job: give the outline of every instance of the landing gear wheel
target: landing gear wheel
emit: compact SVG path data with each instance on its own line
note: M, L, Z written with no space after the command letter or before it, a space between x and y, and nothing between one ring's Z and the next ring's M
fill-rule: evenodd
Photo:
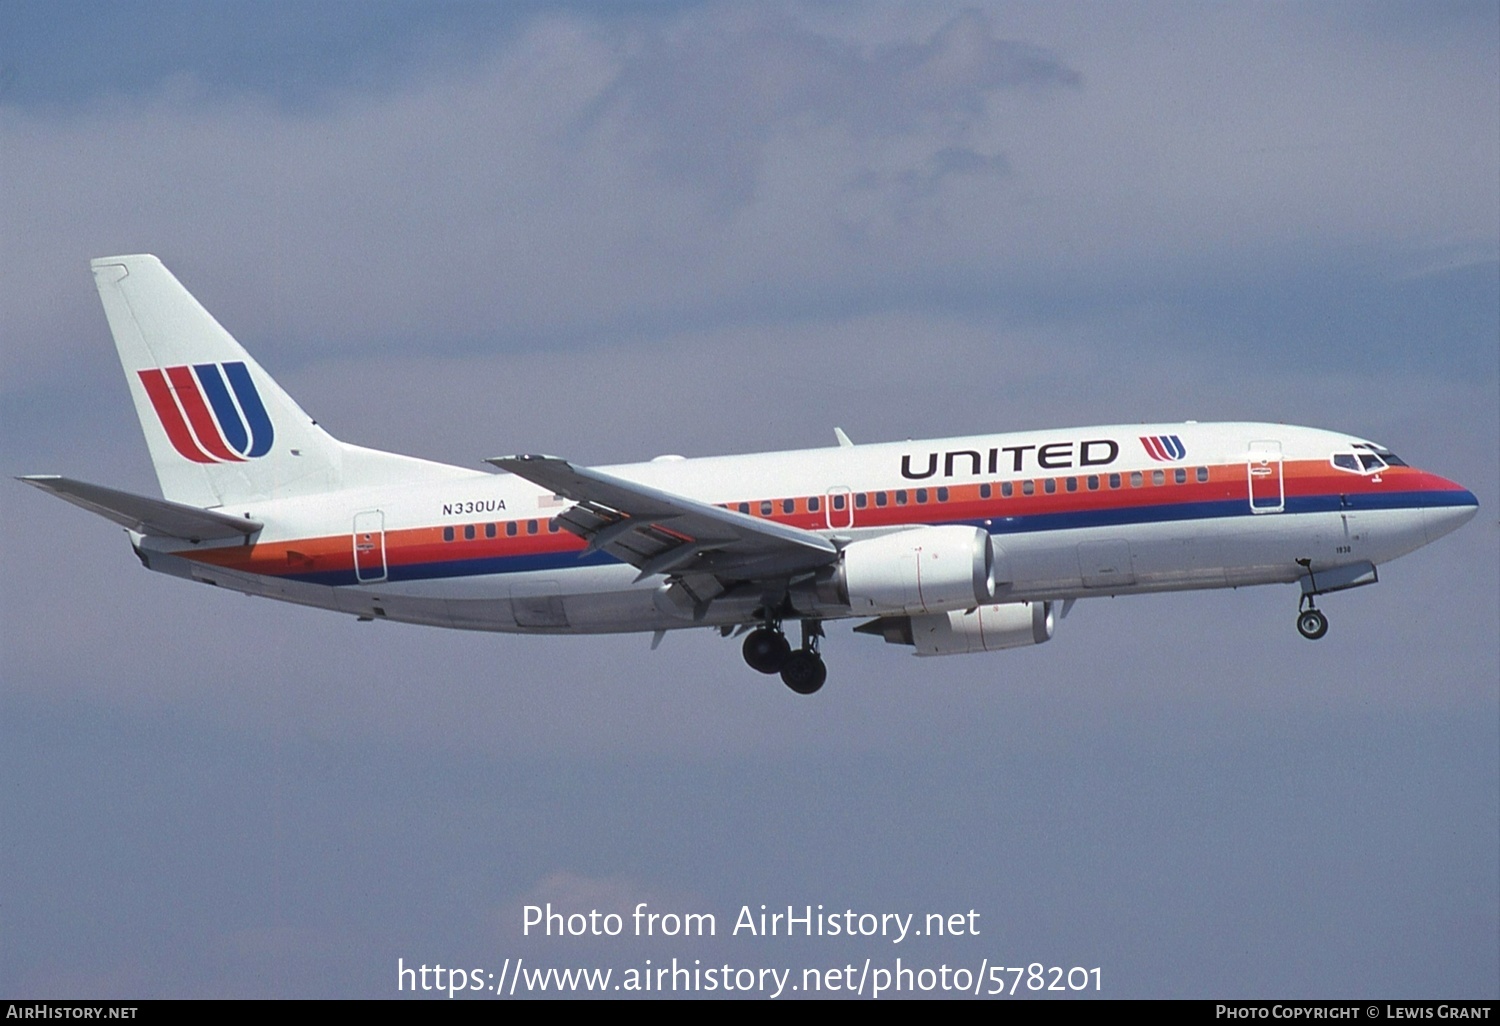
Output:
M826 667L820 655L807 649L801 649L790 654L781 670L782 681L797 694L810 695L818 691L826 681L827 673Z
M1316 640L1321 638L1327 633L1329 625L1326 617L1320 610L1314 608L1301 611L1298 616L1297 623L1297 629L1302 636L1310 640Z
M752 668L764 674L772 674L781 672L791 654L790 644L782 632L768 627L763 627L755 630L746 636L742 650L745 661Z

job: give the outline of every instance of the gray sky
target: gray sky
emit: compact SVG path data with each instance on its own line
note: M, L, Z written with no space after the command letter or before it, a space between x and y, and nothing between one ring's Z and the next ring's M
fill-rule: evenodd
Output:
M16 484L1 488L0 994L19 996L393 996L396 961L496 968L505 958L625 968L674 957L745 966L1054 964L1100 966L1108 995L1500 997L1500 9L1494 5L915 5L7 4L0 11L0 398L6 474L54 472L150 493L156 487L86 265L92 255L154 251L320 422L342 439L467 465L506 451L548 451L589 463L830 444L835 423L865 441L1116 421L1256 419L1338 428L1372 438L1475 491L1482 511L1463 531L1381 570L1382 585L1326 599L1333 630L1316 646L1296 637L1291 587L1081 602L1045 647L932 661L832 628L829 685L810 701L745 668L735 643L684 631L651 653L645 637L540 639L379 625L204 589L142 571L114 527ZM737 911L762 904L882 912L980 911L981 936L905 942L725 937ZM574 911L656 908L717 914L714 941L523 939L521 906L546 900Z

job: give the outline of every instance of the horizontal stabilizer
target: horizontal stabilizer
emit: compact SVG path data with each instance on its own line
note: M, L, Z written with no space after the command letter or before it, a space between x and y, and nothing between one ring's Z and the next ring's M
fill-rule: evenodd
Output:
M18 479L141 534L179 538L193 542L250 536L260 530L264 524L255 520L160 499L151 498L54 475L30 475Z

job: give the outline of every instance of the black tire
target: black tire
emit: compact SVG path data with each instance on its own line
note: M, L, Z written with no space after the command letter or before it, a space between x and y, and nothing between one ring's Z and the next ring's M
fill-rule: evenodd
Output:
M791 653L791 647L784 634L777 630L763 627L755 630L746 636L742 650L745 661L752 668L764 674L773 674L781 672Z
M1298 614L1297 629L1302 636L1310 640L1317 640L1326 635L1329 626L1327 618L1319 609L1307 609Z
M825 683L827 675L826 665L817 653L805 650L799 650L790 654L781 671L782 681L793 691L802 695L810 695L816 693Z

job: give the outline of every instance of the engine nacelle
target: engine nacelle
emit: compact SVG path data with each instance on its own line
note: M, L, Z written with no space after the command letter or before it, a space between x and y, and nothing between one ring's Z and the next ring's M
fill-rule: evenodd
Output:
M886 613L930 613L968 609L993 601L996 586L993 555L988 534L979 528L956 525L908 530L855 542L844 548L838 570L839 597L856 615Z
M1052 637L1054 625L1052 603L1043 601L983 605L967 610L955 610L940 614L883 617L854 628L858 632L882 636L888 643L911 645L921 657L994 651L1043 643Z
M1023 602L982 605L972 610L952 611L947 614L911 617L911 637L918 656L929 656L994 651L1043 643L1053 637L1054 619L1050 602Z

